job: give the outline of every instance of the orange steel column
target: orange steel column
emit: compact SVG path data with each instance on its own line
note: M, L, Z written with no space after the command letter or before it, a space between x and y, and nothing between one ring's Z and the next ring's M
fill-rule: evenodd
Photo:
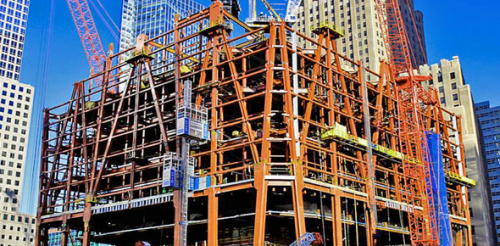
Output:
M274 46L276 42L276 27L271 23L269 30L268 48L266 51L266 83L264 105L262 138L261 157L260 162L255 164L255 170L254 187L256 191L256 206L254 228L254 239L253 241L254 245L264 245L265 238L266 218L267 196L268 189L267 182L264 177L267 173L267 166L270 160L270 142L266 141L270 136L272 101L272 94L274 74L273 70L275 58L275 50Z
M85 201L83 216L84 226L83 231L82 246L90 246L91 243L90 238L91 237L90 232L90 226L91 212L91 208L92 204L88 201L90 199L86 198L86 203ZM90 197L93 198L93 196Z
M289 48L287 44L286 29L284 23L279 23L278 29L279 31L278 36L279 44L281 48L281 57L283 69L283 80L285 91L287 92L284 99L285 103L285 113L289 116L285 117L288 128L288 133L290 140L288 141L289 151L293 172L295 178L292 182L292 189L294 210L295 214L294 213L296 236L297 238L306 233L305 220L304 215L303 196L304 180L303 167L301 162L297 161L298 156L297 153L296 142L294 118L295 116L293 110L293 102L291 94L293 90L291 82L290 67L290 60L288 56Z
M181 191L175 190L173 194L174 216L174 246L182 246L179 237L181 233L181 228L179 223L182 219L181 202ZM182 94L179 81L178 80L180 73L179 69L180 65L178 61L178 56L180 55L181 49L179 42L180 38L180 35L178 27L179 17L178 15L175 15L174 32L174 45L176 60L175 64L175 68L176 98L176 103L179 103L179 95ZM179 144L177 144L177 154L180 150ZM177 136L177 141L180 141ZM139 72L143 72L140 69Z
M210 128L211 126L210 157L210 173L215 174L211 176L211 181L212 185L217 185L217 175L218 157L217 155L218 141L216 129L219 116L217 111L217 107L219 102L217 87L213 87L211 94L211 121ZM218 245L218 198L216 196L214 188L210 188L208 195L208 246L214 246ZM206 73L205 70L209 65L209 59L212 58L212 66L211 70L212 74L212 81L215 82L219 80L219 71L217 66L219 62L218 48L219 44L218 38L209 38L207 44L206 53L204 58L203 69L202 75L201 73L200 86L205 84ZM210 47L212 47L212 56L209 55ZM212 18L212 12L210 18Z
M208 194L208 246L214 246L218 245L218 198L214 189L215 188L210 188ZM214 129L217 125L217 121L218 117L217 113L218 97L218 90L214 87L211 94L212 103L211 116L211 128L212 126L211 138L210 169L210 173L215 174L217 171L217 153L216 153L218 142L217 133ZM217 185L216 180L217 180L216 175L211 175L211 185ZM215 78L217 80L217 68L215 66L213 67ZM217 57L219 56L214 55L213 61L217 63Z
M217 192L216 188L212 187L208 189L208 233L207 237L208 245L211 246L217 246L218 244L218 206L219 200L218 202Z
M463 229L461 229L457 231L456 236L456 241L454 245L463 245L463 235L464 237Z
M342 222L342 218L341 201L339 192L335 191L333 196L331 200L332 200L332 212L333 210L332 217L332 221L334 232L334 245L337 246L342 246L343 244L343 239Z

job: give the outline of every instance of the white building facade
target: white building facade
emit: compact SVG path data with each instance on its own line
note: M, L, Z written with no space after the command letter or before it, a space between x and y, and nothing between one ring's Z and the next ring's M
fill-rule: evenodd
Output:
M432 80L425 82L424 86L432 86L438 91L438 95L441 105L450 111L458 115L462 115L462 126L467 176L476 180L476 186L469 189L469 206L471 214L472 233L474 245L497 245L497 240L495 234L494 227L495 223L493 215L492 199L488 177L488 171L484 152L480 126L475 116L475 108L470 86L465 82L459 57L456 56L451 60L442 59L438 64L420 66L419 70L419 74L432 76Z
M29 85L19 82L29 7L30 0L1 0L0 5L0 132L0 246L17 245L34 245L35 216L19 213L26 162L29 133L33 104L34 88Z
M375 0L303 0L296 14L297 18L294 28L300 32L313 37L312 29L321 22L327 21L333 23L339 28L345 31L345 37L337 39L337 48L340 53L355 61L361 61L366 67L379 72L380 61L387 59L386 49L384 46L384 40L382 30L380 26ZM414 10L413 0L400 0L400 5L402 16L406 29L413 55L415 53L414 66L425 64L426 51L425 44L425 39L423 31L423 14L419 11ZM303 42L300 38L298 42Z

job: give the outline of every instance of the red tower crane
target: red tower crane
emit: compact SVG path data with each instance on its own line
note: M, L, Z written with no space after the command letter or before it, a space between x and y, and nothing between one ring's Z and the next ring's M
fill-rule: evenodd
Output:
M429 151L427 146L425 129L420 108L436 103L429 92L423 88L421 82L429 79L414 74L409 43L398 0L376 0L378 14L384 38L386 53L390 56L389 60L393 74L398 82L397 86L399 106L399 131L401 139L401 150L406 156L403 162L405 172L406 201L409 205L408 216L412 245L438 245L439 241L434 199L431 183L432 174L429 159ZM422 211L416 208L422 206Z
M67 0L77 30L83 46L91 69L91 74L95 74L100 73L103 69L103 65L106 58L106 54L100 39L95 23L90 10L87 0ZM100 80L97 80L98 85L100 85Z

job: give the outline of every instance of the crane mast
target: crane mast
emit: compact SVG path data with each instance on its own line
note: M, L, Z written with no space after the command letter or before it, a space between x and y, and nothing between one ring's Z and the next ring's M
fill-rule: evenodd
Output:
M419 108L423 105L434 103L428 93L422 88L421 81L425 80L413 74L411 59L407 35L398 0L377 0L378 11L385 42L387 53L390 57L390 64L394 75L398 82L398 91L400 122L401 150L413 159L404 160L405 172L407 180L406 186L408 194L407 199L408 204L414 207L419 204L424 208L422 212L415 210L409 214L410 231L413 245L438 245L436 219L432 191L430 183L431 175L428 157L429 157L422 119L419 114ZM419 181L419 177L425 177L424 181Z
M389 62L397 82L399 119L399 132L401 140L400 145L401 149L408 157L403 160L405 179L406 201L411 209L408 209L409 226L412 245L438 245L438 229L434 204L434 197L431 185L431 170L424 123L420 113L422 107L436 103L427 90L423 89L421 82L428 79L413 74L412 64L407 35L398 0L376 0L378 15L385 43L386 54L390 57ZM421 206L423 210L418 210L416 206Z

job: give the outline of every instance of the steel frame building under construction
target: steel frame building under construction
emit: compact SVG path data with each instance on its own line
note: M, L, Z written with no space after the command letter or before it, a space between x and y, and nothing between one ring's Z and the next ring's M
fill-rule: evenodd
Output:
M440 107L433 90L431 98L414 106L418 122L402 124L408 112L401 113L402 100L398 91L398 81L388 64L381 62L381 71L372 71L337 52L335 40L343 35L332 23L323 23L315 29L315 38L308 37L292 29L283 22L268 22L257 28L249 27L228 13L217 0L207 9L177 22L174 29L155 38L139 37L136 47L107 57L104 71L76 84L70 100L61 105L45 110L37 238L36 245L46 245L50 227L62 230L62 246L80 239L84 246L97 242L119 245L131 245L140 239L155 245L182 245L180 237L182 226L187 224L187 245L289 245L306 232L319 232L325 245L436 245L438 241L428 242L422 239L437 227L441 230L435 237L455 245L472 245L467 190L474 182L466 177L460 118ZM187 183L178 184L175 171L189 164L192 182L187 205L182 198ZM403 144L401 134L405 127L425 137L413 138L414 145ZM304 49L296 45L299 37L312 44L313 49ZM97 76L103 81L102 86L88 87ZM83 236L74 239L69 231L81 231ZM122 55L131 51L135 55L124 62ZM185 29L197 26L200 31L187 33ZM183 205L190 208L185 216L180 212ZM425 178L423 172L430 172L431 181ZM368 73L374 81L363 81ZM429 156L414 155L429 152ZM416 149L407 153L409 146Z

